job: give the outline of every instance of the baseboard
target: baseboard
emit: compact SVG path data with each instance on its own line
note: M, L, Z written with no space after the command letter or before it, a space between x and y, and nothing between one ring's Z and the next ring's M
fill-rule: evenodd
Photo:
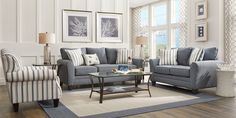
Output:
M4 78L0 78L0 85L6 85L6 83Z

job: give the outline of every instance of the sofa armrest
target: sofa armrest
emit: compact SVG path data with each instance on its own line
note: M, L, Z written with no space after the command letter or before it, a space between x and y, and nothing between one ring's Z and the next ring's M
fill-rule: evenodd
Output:
M190 65L190 80L193 88L191 89L198 89L211 87L215 87L216 85L216 74L217 64L221 64L225 62L217 60L213 60L211 61L199 61L195 62Z
M144 60L142 59L134 59L133 57L132 62L133 65L136 65L137 68L143 68L143 64Z
M73 84L73 80L75 77L75 68L72 61L68 60L59 59L57 62L58 66L58 75L61 81L62 82L66 84L71 85Z
M153 72L154 72L156 66L159 65L160 61L160 59L158 58L156 59L150 59L150 71Z

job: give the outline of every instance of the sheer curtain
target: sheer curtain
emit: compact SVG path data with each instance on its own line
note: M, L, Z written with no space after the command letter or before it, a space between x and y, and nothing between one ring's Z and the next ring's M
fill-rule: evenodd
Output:
M224 1L225 17L225 47L225 61L230 64L233 64L236 68L236 0L226 0Z

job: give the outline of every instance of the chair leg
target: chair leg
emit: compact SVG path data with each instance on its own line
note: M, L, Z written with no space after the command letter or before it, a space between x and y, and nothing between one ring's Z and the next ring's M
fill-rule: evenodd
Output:
M59 101L59 99L55 99L53 100L54 106L54 107L58 107Z
M14 112L18 112L19 108L19 103L15 103L14 102L13 107Z

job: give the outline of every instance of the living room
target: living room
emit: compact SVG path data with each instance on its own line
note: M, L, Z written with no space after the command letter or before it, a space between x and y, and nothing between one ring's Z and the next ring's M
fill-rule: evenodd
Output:
M225 117L230 118L236 117L235 113L235 79L234 75L235 65L235 18L235 11L236 1L232 0L46 0L0 0L0 48L1 52L0 65L0 117L8 118L42 118L46 117L55 118L65 118L92 117L96 118L131 117L149 118L153 117L168 118L178 118L189 117L200 118L204 117L211 118Z

